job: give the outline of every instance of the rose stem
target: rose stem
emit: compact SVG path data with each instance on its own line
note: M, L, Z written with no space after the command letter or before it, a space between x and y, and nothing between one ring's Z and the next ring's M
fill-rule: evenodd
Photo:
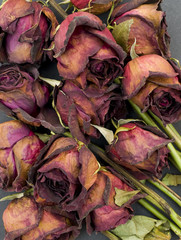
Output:
M130 100L129 101L129 102L135 111L148 125L156 127L159 129L159 128L156 124L148 114L149 113L142 113L139 107ZM167 146L170 151L170 154L173 160L173 163L177 169L181 172L181 157L178 153L176 149L174 147L172 143L169 143Z
M160 119L153 113L150 110L148 111L149 113L156 121L167 134L170 138L174 138L175 140L175 142L174 142L179 149L180 151L181 149L181 137L179 133L177 131L172 124L167 124L165 127L164 125Z
M157 201L161 206L164 210L177 225L181 228L181 218L171 207L167 202L151 189L136 179L130 174L126 171L119 165L115 163L110 159L107 157L103 149L102 149L98 147L93 144L89 144L90 149L97 154L107 163L114 168L117 172L121 173L124 177L132 183L134 184L134 186L141 190L145 192Z
M166 194L168 196L181 207L181 197L178 195L167 186L158 179L154 177L153 176L154 180L154 181L150 179L146 180L156 187Z
M57 4L55 0L48 0L48 3L59 13L61 17L65 19L68 15L62 8L59 4Z
M167 220L169 222L171 230L178 236L181 237L181 231L174 223L169 220L162 214L150 204L144 199L140 199L139 201L138 199L139 204L140 204L154 215L159 219L162 220Z

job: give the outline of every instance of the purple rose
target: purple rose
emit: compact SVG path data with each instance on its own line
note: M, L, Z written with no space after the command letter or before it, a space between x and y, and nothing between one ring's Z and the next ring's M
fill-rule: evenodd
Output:
M34 194L36 201L45 204L53 204L58 205L64 210L69 211L75 211L79 209L81 204L84 200L84 198L87 192L95 182L97 177L97 172L99 169L99 165L96 158L88 148L84 145L79 145L74 139L66 137L62 137L55 135L48 143L39 156L37 160L35 165L31 168L29 176L29 181L34 184Z
M1 43L0 48L1 51L0 56L0 61L4 62L19 63L17 64L26 63L39 63L41 60L45 51L43 50L49 47L50 42L55 34L56 28L58 24L55 16L51 10L45 6L37 2L32 2L24 0L8 0L3 5L0 12L0 25L1 29L0 40Z
M75 80L80 84L82 88L86 87L88 81L96 83L99 86L103 86L112 82L118 75L122 73L122 66L125 55L122 49L115 41L112 35L99 18L92 14L84 12L77 12L70 15L61 23L59 28L55 36L54 43L54 57L58 60L57 67L60 75L66 79Z
M107 152L111 159L117 163L125 167L131 171L133 175L134 175L139 179L144 179L148 178L153 175L157 177L161 177L162 170L167 164L168 155L169 151L166 145L172 141L167 136L157 129L153 127L147 126L137 122L131 122L120 126L116 131L115 138L113 142L107 147Z
M30 169L35 162L39 154L41 149L43 148L44 144L28 127L19 121L15 120L10 121L6 122L0 124L0 130L1 134L0 143L0 188L11 191L21 191L25 187L27 187L27 179L28 173Z
M124 97L130 99L137 105L138 105L143 112L150 110L162 120L164 124L173 123L181 119L181 71L174 63L170 61L166 61L163 57L153 54L138 57L128 62L124 69L124 77L122 81L122 85L123 93Z
M158 54L164 56L170 57L170 52L169 48L170 38L167 32L167 26L165 17L165 13L160 9L160 0L157 0L153 2L146 0L133 0L123 4L121 4L115 8L112 14L112 21L113 29L112 33L114 37L118 44L120 44L129 55L131 47L136 40L135 50L138 55L153 54Z
M33 197L22 197L22 198L11 201L5 210L3 214L3 221L6 233L4 240L8 240L37 239L52 239L67 240L71 239L72 240L76 238L79 234L79 229L74 217L70 216L66 213L58 211L52 207L42 207L41 205L37 204Z
M96 129L92 124L96 125L103 126L113 117L117 117L119 119L125 115L126 110L125 105L120 96L116 91L119 85L113 84L109 87L105 86L100 88L95 84L91 84L84 89L78 86L71 81L65 79L64 85L55 91L54 98L55 96L55 104L57 109L64 124L68 126L72 135L79 140L85 143L88 142L90 137L94 137L96 138L101 137Z
M25 66L10 65L0 66L0 103L1 103L0 107L4 110L4 106L12 111L12 116L13 114L21 120L27 122L25 115L29 115L34 118L36 118L42 108L47 104L49 97L49 91L47 87L40 82L38 77L39 75L37 69L29 65ZM41 125L37 122L34 122L35 125Z

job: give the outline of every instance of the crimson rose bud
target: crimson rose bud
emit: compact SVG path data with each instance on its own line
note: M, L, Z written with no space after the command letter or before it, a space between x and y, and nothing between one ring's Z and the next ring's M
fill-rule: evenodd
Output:
M92 14L85 12L76 12L71 14L61 23L59 28L55 36L54 45L54 57L58 60L57 67L60 75L66 79L77 80L83 89L86 85L87 81L95 82L99 87L107 84L114 80L118 75L122 73L122 66L125 55L122 49L115 41L112 35L102 22L98 17Z
M27 179L28 173L33 164L35 163L36 159L44 145L44 143L25 125L19 121L15 120L10 121L6 122L0 124L0 131L1 135L0 142L0 188L10 191L20 191L27 186Z
M95 157L92 153L85 145L81 144L80 145L72 138L60 137L56 135L48 142L46 147L42 151L37 160L35 165L31 168L29 176L29 181L35 185L34 190L34 194L37 201L46 204L52 203L53 204L59 204L63 210L72 211L79 209L80 205L84 198L87 192L95 182L97 177L97 172L99 169L99 164Z
M61 88L56 90L54 95L56 107L64 124L68 126L72 135L79 140L85 143L88 142L90 136L93 137L98 138L99 134L97 130L91 124L102 126L112 117L117 117L119 120L125 113L125 107L124 103L121 99L120 94L115 93L116 88L117 90L118 85L113 84L109 87L105 86L100 89L96 84L91 84L84 89L82 89L75 84L71 81L65 80L64 84Z
M4 109L4 105L5 106L12 111L12 115L14 115L22 121L27 122L25 118L26 115L30 115L30 116L35 118L39 113L41 108L43 108L48 101L49 97L49 92L48 88L44 85L40 83L38 76L39 76L37 69L32 66L28 65L24 66L10 65L0 66L0 108ZM35 126L40 124L38 122L34 122Z
M78 213L80 219L86 218L87 230L90 235L92 231L106 231L112 229L121 224L125 223L130 219L132 215L131 215L133 211L130 205L142 196L138 192L132 195L128 201L119 206L115 203L116 189L131 193L130 192L134 190L130 187L123 181L117 177L107 170L106 169L98 172L97 180L88 192L87 196L85 198L83 205Z
M121 45L125 51L129 54L131 46L132 46L136 38L135 52L136 50L137 55L153 54L157 54L169 57L170 56L170 52L169 48L170 38L167 33L167 26L165 18L165 14L160 8L160 0L153 1L145 0L133 0L123 4L122 4L115 8L112 14L112 25L116 24L112 33L117 43Z
M140 107L143 112L150 110L162 120L164 124L171 123L175 122L181 119L181 72L179 68L173 63L171 61L167 61L162 57L158 55L153 54L147 55L136 58L129 62L125 67L124 77L122 83L123 93L125 97L131 99L134 103Z
M169 152L166 146L168 143L173 142L168 137L156 128L144 125L137 122L131 122L126 124L125 124L120 127L116 130L115 140L108 147L107 145L107 150L108 154L112 160L121 165L129 169L137 178L141 179L145 179L153 175L160 178L162 171L163 167L167 165L168 152Z
M56 211L52 208L43 208L38 204L36 202L33 197L21 197L23 198L13 200L6 208L3 214L3 221L6 233L4 240L13 240L20 239L22 240L27 239L31 240L42 239L66 239L64 240L75 239L79 234L78 228L71 219Z
M111 7L113 2L113 0L103 0L105 1L99 0L91 0L93 1L87 0L70 0L73 5L79 9L86 9L87 7L87 11L91 13L96 14L96 15L101 14L108 11Z
M50 41L53 39L58 23L54 14L50 9L43 5L37 2L33 2L24 0L7 0L3 5L0 11L0 26L2 30L0 37L1 46L0 47L0 59L2 62L25 63L39 63L41 60L45 51L43 50L49 47Z

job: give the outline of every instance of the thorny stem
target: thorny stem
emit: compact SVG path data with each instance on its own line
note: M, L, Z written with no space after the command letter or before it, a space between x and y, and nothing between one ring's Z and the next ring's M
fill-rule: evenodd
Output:
M130 100L129 101L129 102L133 108L136 113L149 125L155 127L159 128L155 122L153 120L148 113L142 113L139 107ZM181 157L178 153L178 152L174 147L172 143L169 143L167 146L170 151L170 154L173 160L173 163L180 172L181 172Z
M122 174L125 178L131 182L136 188L141 189L141 190L149 195L156 200L161 207L162 207L166 214L168 214L173 221L181 228L181 218L171 207L167 202L151 189L136 179L130 174L126 171L119 165L115 163L110 159L106 156L105 151L100 148L96 146L93 144L89 144L89 148L94 152L100 156L104 161L114 168L117 172Z
M57 4L55 0L48 0L48 2L60 15L64 20L68 15L67 14L58 3Z

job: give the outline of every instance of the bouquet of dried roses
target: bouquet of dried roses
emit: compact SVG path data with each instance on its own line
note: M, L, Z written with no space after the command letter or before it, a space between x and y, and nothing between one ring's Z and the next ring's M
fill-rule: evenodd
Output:
M124 3L114 0L69 1L65 0L59 3L53 0L45 1L5 0L0 9L0 109L13 119L0 124L0 188L10 194L0 200L12 200L3 212L4 240L73 240L79 236L84 224L88 234L100 232L110 239L146 239L171 239L171 230L181 238L181 218L168 202L161 197L146 184L148 182L160 189L181 207L181 198L161 180L163 169L169 168L169 159L181 172L181 137L171 124L181 120L181 70L177 60L171 58L171 53L169 48L170 38L167 32L166 16L161 7L161 1L134 0ZM159 219L136 215L132 207L137 201ZM108 11L106 24L97 15ZM54 80L48 70L54 66L55 78ZM64 20L58 21L55 15L57 11ZM179 181L179 176L170 175L169 178ZM60 5L69 5L65 12ZM134 108L138 117L131 113Z

